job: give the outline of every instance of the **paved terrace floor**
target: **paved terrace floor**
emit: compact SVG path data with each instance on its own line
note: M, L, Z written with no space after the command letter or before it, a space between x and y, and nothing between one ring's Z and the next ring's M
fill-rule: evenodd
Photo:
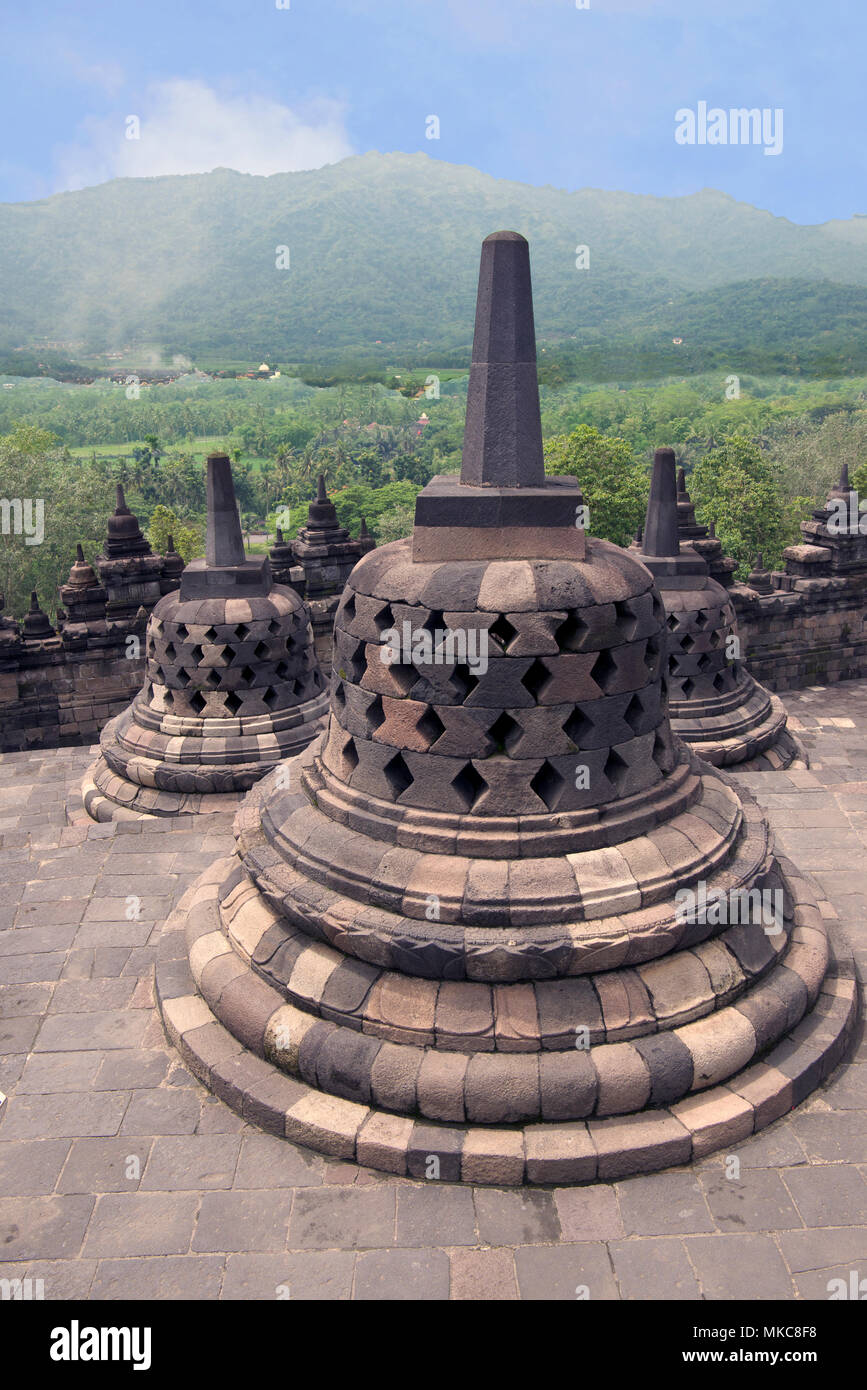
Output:
M0 1276L42 1278L47 1299L275 1299L365 1299L573 1299L582 1284L594 1299L825 1299L829 1279L867 1271L867 1046L859 1040L848 1064L802 1107L738 1148L740 1179L727 1178L719 1154L689 1168L582 1188L514 1191L400 1180L320 1157L250 1128L190 1076L166 1040L152 1001L152 966L162 923L191 880L230 844L229 815L186 823L66 828L63 809L66 788L76 784L91 755L77 750L0 757L0 1089L10 1098L0 1112ZM814 760L810 772L752 774L744 779L767 810L782 848L813 875L858 955L862 981L867 960L867 705L864 685L852 682L787 695L785 703ZM142 898L140 918L126 919L128 895Z

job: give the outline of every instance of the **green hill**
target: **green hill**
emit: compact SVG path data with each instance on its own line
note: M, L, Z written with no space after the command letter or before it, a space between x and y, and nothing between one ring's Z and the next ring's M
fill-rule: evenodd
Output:
M371 153L314 171L260 177L219 169L208 174L120 180L28 204L0 205L0 349L60 342L71 357L147 344L173 354L325 361L351 350L388 360L461 352L470 343L480 240L493 229L512 226L531 238L538 336L556 352L603 350L606 343L637 343L653 352L674 336L701 339L724 354L750 344L784 355L806 333L812 353L844 358L864 337L867 266L867 218L802 227L711 190L674 200L595 190L572 192L517 184L418 155ZM577 245L590 246L590 270L575 269ZM274 266L278 246L289 246L290 269Z

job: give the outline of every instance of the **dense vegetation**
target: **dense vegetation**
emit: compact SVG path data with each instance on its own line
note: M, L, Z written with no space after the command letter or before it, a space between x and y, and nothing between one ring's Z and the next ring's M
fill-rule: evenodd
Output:
M354 377L432 359L442 367L465 365L471 336L480 240L498 227L515 227L531 240L538 334L564 378L605 379L694 370L851 372L867 368L867 218L800 227L710 189L679 199L530 187L417 155L372 153L313 171L258 177L221 169L207 174L119 180L30 203L0 206L0 365L11 361L6 349L38 347L77 359L112 350L152 348L165 361L184 353L205 367L238 358L313 363L324 380L352 355ZM589 246L589 269L576 267L577 247ZM289 247L289 268L277 269L278 247Z
M356 535L363 516L380 543L409 533L415 494L433 475L459 469L467 377L443 377L437 394L416 398L403 373L390 390L375 382L316 389L293 379L211 382L189 377L169 386L146 387L131 401L121 386L71 387L48 381L0 380L0 498L44 499L46 536L40 545L27 545L24 535L0 535L0 583L9 611L21 617L34 586L50 612L80 539L89 560L100 551L118 480L158 551L170 533L185 560L202 551L205 500L202 459L214 447L232 455L243 521L248 533L281 525L291 536L304 522L319 472L325 475L341 521ZM742 376L735 387L719 374L637 385L573 382L541 388L547 470L578 475L590 512L590 531L625 545L643 519L652 451L660 444L672 443L686 468L698 514L711 521L744 576L760 548L769 565L778 565L783 547L798 538L798 523L826 494L845 460L867 489L867 379L813 383Z

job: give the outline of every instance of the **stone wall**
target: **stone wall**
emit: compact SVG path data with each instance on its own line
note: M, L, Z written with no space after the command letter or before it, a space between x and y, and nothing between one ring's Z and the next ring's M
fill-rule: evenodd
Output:
M863 579L830 577L793 582L793 587L775 589L773 593L759 596L747 589L736 589L732 592L746 664L753 676L773 692L867 676L867 581ZM783 582L792 580L790 575L779 575Z
M100 731L109 718L120 712L141 688L144 674L144 637L146 622L144 617L136 623L102 624L104 632L91 632L85 640L54 637L38 643L16 643L0 645L0 752L83 745L97 742ZM138 657L134 645L127 642L129 636L138 637Z

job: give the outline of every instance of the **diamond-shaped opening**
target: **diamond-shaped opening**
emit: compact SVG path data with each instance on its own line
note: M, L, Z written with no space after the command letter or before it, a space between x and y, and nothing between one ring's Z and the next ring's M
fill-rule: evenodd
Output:
M575 652L580 650L581 644L589 629L587 624L582 620L577 611L572 611L564 621L558 627L554 635L560 652Z
M347 767L345 775L348 780L359 763L359 756L353 737L348 738L341 751L341 755Z
M533 662L523 677L521 682L532 696L538 702L541 695L551 680L551 674L548 668L539 658L535 658Z
M344 625L349 625L355 617L356 613L356 602L354 593L350 593L346 599L342 611L341 618Z
M425 630L432 633L445 630L447 625L446 625L443 612L439 610L430 610L425 620L421 625L421 630Z
M246 624L242 623L234 627L234 634L239 642L243 642L247 640L251 630Z
M667 618L667 626L671 631L675 631L679 625L679 617L673 613Z
M460 700L463 704L479 683L477 679L466 665L457 665L449 680Z
M706 674L711 670L713 665L711 656L707 653L702 653L697 661L697 668L702 674Z
M669 760L669 749L666 741L658 731L656 731L652 753L652 760L665 770Z
M196 691L190 699L189 703L197 715L201 715L207 704L206 698L200 691Z
M414 779L402 755L398 753L385 765L383 772L393 796L397 800L413 783Z
M349 659L349 669L348 678L351 682L356 684L360 682L367 668L366 653L366 644L360 640L356 646Z
M176 678L179 684L183 689L190 685L191 681L190 675L185 668L181 667L176 674Z
M512 752L521 738L524 731L519 723L510 716L507 711L503 711L488 729L488 734L495 744L496 751Z
M296 697L300 696L304 688L303 681L296 679L291 683L290 688L291 694Z
M218 673L214 669L210 669L205 678L205 682L211 690L216 690L221 684L221 679Z
M264 703L272 710L276 708L280 702L280 698L278 694L273 688L269 686L264 693L262 697Z
M164 685L165 683L165 673L161 666L157 665L155 669L154 676L157 683Z
M220 664L229 666L237 655L236 649L229 645L224 645L221 653L222 659Z
M413 664L398 663L388 668L401 694L406 695L419 678L419 673Z
M593 722L584 713L581 708L576 706L562 726L567 736L579 751L593 729Z
M603 768L603 773L619 794L624 777L629 770L629 764L617 753L616 749L611 748Z
M633 695L630 700L623 715L624 720L629 726L633 732L637 734L644 717L644 708L641 701L637 695Z
M691 697L695 689L695 682L689 677L687 677L682 681L681 692L684 697L688 699ZM716 686L716 679L714 683Z
M225 708L229 711L232 716L236 715L243 705L243 700L233 691L229 691L224 700Z
M433 706L428 705L427 709L417 722L416 727L425 739L429 747L435 743L445 731L445 725L438 715Z
M695 646L695 639L687 632L681 639L680 643L682 651L689 653Z
M532 789L543 802L549 811L554 811L559 801L566 781L546 759L531 781L530 785Z
M257 660L263 661L270 657L270 649L265 643L260 641L256 646L253 653Z
M604 692L608 692L616 677L618 669L616 661L609 650L605 648L597 657L591 670L591 677Z
M703 609L698 609L694 615L693 620L694 626L702 631L707 625L709 621L709 614L707 610Z
M172 708L174 704L174 694L167 688L163 688L162 694L164 707Z
M281 660L276 667L276 673L280 679L285 679L288 675L291 669L290 665L285 660Z
M174 661L177 656L177 652L173 643L169 642L165 649L165 655L169 661Z
M287 636L285 640L285 649L288 654L291 654L294 650L297 644L295 639L291 636Z
M380 636L385 632L394 627L394 617L390 604L385 604L375 615L373 621L377 631Z
M462 805L464 811L468 813L472 811L482 795L487 789L488 785L471 762L467 762L450 783Z
M378 694L369 704L366 713L366 717L369 723L371 732L375 731L385 722L385 715L381 698Z
M490 636L494 638L501 648L505 652L518 633L518 631L505 615L501 613L488 630Z
M719 671L713 679L712 683L717 692L721 693L725 691L729 685L728 674L726 671Z
M268 624L268 632L272 635L279 633L281 626L280 622L276 619L271 619Z
M211 625L204 634L204 641L211 643L217 639L217 630Z
M176 631L178 638L183 642L189 635L187 626L182 623L177 625Z
M256 677L256 672L248 665L243 668L240 674L241 680L246 684L251 686L254 684Z
M346 705L346 698L344 686L342 681L339 680L335 686L332 697L334 706L338 712L342 712Z
M638 621L629 601L614 601L616 624L621 636L626 640L630 640L635 632Z
M204 656L204 651L201 645L196 645L192 646L191 655L192 659L197 665L200 664Z

